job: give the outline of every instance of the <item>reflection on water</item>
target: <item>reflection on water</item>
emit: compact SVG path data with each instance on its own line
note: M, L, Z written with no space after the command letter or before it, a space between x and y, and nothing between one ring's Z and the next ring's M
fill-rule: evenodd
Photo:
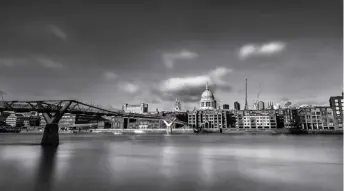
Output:
M54 178L54 173L56 161L56 155L57 147L41 147L41 154L40 156L39 163L37 171L37 179L35 182L35 189L33 190L40 191L50 191L52 187L52 185Z
M0 191L25 190L43 191L88 190L274 190L288 191L293 190L333 191L342 190L343 166L342 136L305 136L227 135L173 135L169 136L143 135L137 136L93 135L60 135L62 144L58 147L44 147L34 144L35 140L40 142L40 135L0 135Z
M201 162L201 170L200 174L202 174L202 179L201 180L208 184L213 183L214 174L213 173L214 167L213 162L215 161L211 159L213 155L212 156L212 152L210 149L202 147L199 151L199 159Z
M159 168L160 171L163 175L164 176L168 178L172 178L176 177L176 169L173 168L176 166L176 165L178 158L176 158L177 153L176 152L176 148L175 148L172 146L165 146L162 148L161 157L161 161L160 159L161 164L160 164L162 168Z

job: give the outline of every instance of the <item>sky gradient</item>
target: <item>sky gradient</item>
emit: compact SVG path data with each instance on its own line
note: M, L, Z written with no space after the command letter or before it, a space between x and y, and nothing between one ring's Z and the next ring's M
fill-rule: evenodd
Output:
M227 103L233 107L234 101L239 101L243 108L244 98L245 78L248 78L248 99L250 104L255 100L260 89L259 100L266 101L314 104L327 104L330 96L341 95L343 88L343 34L342 0L319 1L315 0L260 0L259 2L243 0L227 1L186 0L180 1L167 0L133 1L96 1L98 2L72 0L56 2L55 1L0 1L0 88L6 100L77 99L88 103L93 102L104 107L112 106L119 109L124 103L149 103L149 110L169 110L174 108L174 101L177 97L181 100L183 109L190 109L197 106L207 81L221 105Z

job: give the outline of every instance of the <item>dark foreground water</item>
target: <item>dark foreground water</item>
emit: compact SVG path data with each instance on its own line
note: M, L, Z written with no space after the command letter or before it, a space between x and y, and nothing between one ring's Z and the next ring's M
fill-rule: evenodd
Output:
M95 134L83 135L60 135L61 144L57 149L49 148L43 148L35 143L40 143L41 135L23 134L0 134L0 191L13 191L28 190L44 191L57 190L61 191L76 190L86 191L91 190L98 191L109 190L140 190L144 191L169 190L173 191L186 190L218 190L234 191L238 190L261 191L269 190L274 191L338 191L343 190L343 146L342 136L330 135L303 136L269 135L175 135L169 136L155 135L131 136L99 135Z

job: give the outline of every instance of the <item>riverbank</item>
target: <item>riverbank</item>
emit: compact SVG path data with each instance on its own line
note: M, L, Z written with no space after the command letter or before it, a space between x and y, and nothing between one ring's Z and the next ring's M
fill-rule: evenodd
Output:
M343 134L343 131L303 131L299 130L279 129L270 130L258 129L223 129L221 133L216 129L212 130L205 130L199 133L202 134L269 134L273 135L278 134ZM101 133L109 133L117 135L126 134L167 134L166 129L89 129L91 130L74 131L59 131L60 134L74 134L72 133L78 134ZM171 134L193 134L195 133L193 129L173 129ZM43 133L43 130L32 130L28 131L24 130L19 133L24 134L38 134Z
M167 133L166 129L92 129L92 133L105 133L122 134L167 134ZM172 132L174 134L194 134L194 133L193 129L173 129Z
M238 129L223 129L221 133L220 132L219 130L206 130L199 133L203 134L255 134L343 134L343 131L308 131L292 130L286 129L264 130ZM94 129L93 128L92 133L102 133L123 134L167 134L167 133L166 129ZM193 134L195 133L193 129L173 129L171 134Z

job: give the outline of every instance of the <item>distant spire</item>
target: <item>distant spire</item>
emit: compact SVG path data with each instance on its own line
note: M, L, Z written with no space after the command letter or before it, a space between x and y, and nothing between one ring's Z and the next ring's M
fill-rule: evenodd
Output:
M245 80L245 105L244 110L248 110L247 96L247 77Z
M206 90L209 90L208 83L207 81L206 84Z

